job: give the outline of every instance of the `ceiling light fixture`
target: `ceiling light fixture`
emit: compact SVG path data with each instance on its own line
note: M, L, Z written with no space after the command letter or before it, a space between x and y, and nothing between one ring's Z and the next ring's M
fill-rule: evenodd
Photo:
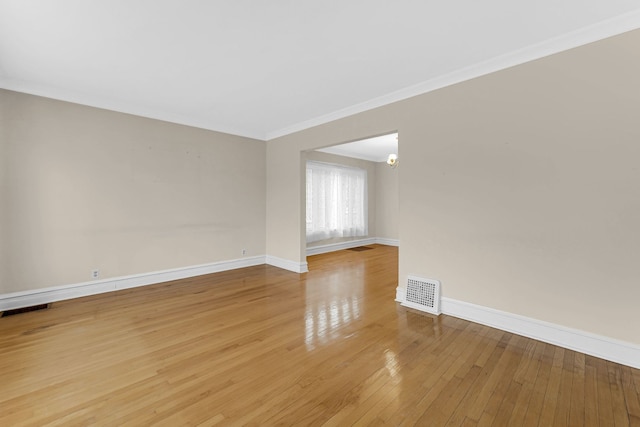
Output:
M397 154L393 154L393 152L391 155L390 153L386 162L389 166L393 168L397 167L398 163L398 158Z

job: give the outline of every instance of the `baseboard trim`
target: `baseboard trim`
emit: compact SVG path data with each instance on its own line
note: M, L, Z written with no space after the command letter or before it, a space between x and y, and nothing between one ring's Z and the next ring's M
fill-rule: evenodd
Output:
M383 238L379 238L378 236L375 243L384 245L391 246L399 247L399 240L397 239Z
M211 263L146 273L60 286L6 294L0 294L0 311L8 310L98 294L159 283L213 273L265 264L265 255Z
M324 245L308 247L306 249L306 255L308 256L331 252L341 250L377 243L375 238L367 238L365 239L352 240Z
M267 255L266 258L266 264L270 265L287 270L297 273L304 273L308 272L308 266L307 262L297 262L280 258L275 256Z
M441 313L471 321L569 349L635 368L640 370L640 346L627 342L547 322L510 313L449 298L443 297L441 301ZM396 292L396 301L404 301L404 290L398 288Z
M308 247L306 250L306 255L309 256L332 252L356 247L373 244L379 244L391 246L399 246L399 239L377 238L373 237L371 238L352 240L324 245Z
M5 294L0 294L0 312L19 308L94 295L126 289L155 284L192 277L258 265L267 264L298 273L304 273L308 271L308 266L306 262L299 263L267 255L257 256L165 270L93 281Z

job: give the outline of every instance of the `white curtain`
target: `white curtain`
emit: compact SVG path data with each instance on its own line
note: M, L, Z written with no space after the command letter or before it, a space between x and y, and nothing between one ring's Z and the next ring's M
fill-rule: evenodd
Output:
M361 169L312 161L308 161L306 168L306 232L307 242L313 242L330 238L363 236L367 236L367 174L365 170Z

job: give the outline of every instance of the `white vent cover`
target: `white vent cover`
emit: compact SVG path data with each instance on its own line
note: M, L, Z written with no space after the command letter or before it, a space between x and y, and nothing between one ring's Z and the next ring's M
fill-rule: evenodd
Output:
M440 314L440 282L436 280L420 278L413 276L408 276L405 301L401 305L438 315Z

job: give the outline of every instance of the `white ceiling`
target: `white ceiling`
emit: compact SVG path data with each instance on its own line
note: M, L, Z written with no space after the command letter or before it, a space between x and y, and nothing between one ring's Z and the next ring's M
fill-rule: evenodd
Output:
M640 27L640 2L636 0L507 0L409 1L356 0L338 1L273 0L269 1L223 0L0 0L0 87L260 139L269 139L425 92L615 34Z
M383 162L387 160L389 153L398 154L398 144L397 133L384 135L343 144L316 150L317 151L366 160L376 162Z

